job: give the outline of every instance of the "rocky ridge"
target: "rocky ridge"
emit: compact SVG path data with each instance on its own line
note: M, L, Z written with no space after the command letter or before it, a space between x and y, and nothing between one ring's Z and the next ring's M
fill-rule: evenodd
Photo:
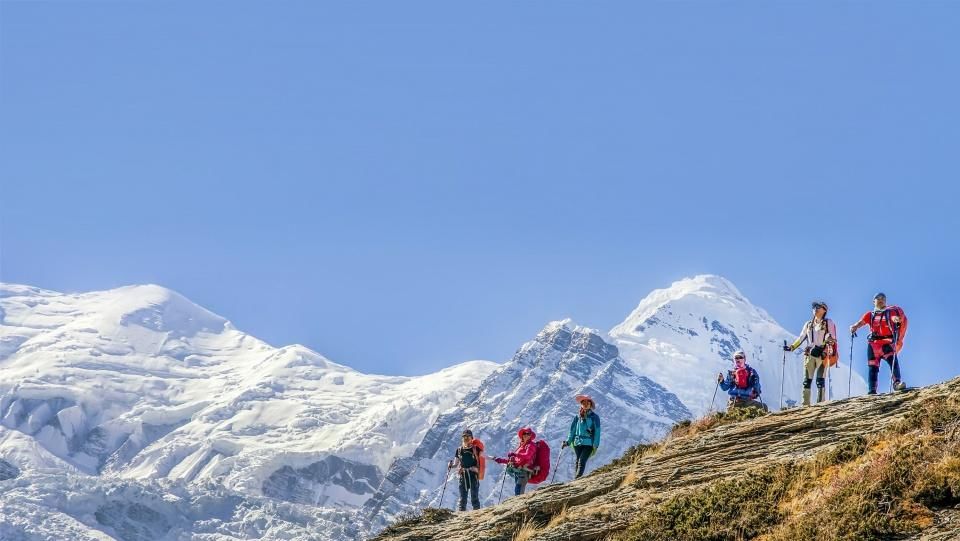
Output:
M751 476L762 476L775 469L785 478L814 464L821 465L807 491L824 495L825 506L834 484L849 482L845 468L855 471L859 462L887 448L902 449L884 456L886 463L859 465L869 476L869 468L884 468L909 458L911 446L926 449L929 441L936 444L937 453L927 451L919 465L935 468L912 480L911 493L934 494L926 499L931 509L914 503L916 519L890 522L902 529L919 530L917 539L953 539L960 535L951 503L960 503L960 491L950 492L951 483L960 483L960 476L951 467L960 461L960 378L945 383L905 393L853 398L811 407L790 409L748 421L715 427L686 436L670 437L638 458L572 482L553 485L475 512L459 513L435 524L412 524L405 528L387 530L376 541L420 541L442 539L446 541L535 539L544 541L618 539L660 539L670 535L668 518L680 516L676 502L707 493L718 493L719 487L745 483ZM804 518L790 515L801 511L787 509L765 533L764 539L776 539L785 524L794 529L804 527ZM889 515L900 509L895 487L891 485L889 501L863 501L866 516L874 506L887 506ZM637 525L661 512L663 534L637 532ZM736 536L718 527L709 536L715 539L754 538L745 526ZM837 533L852 525L835 525ZM696 538L673 534L678 539ZM843 538L826 534L827 539ZM930 527L929 536L921 532ZM786 499L789 492L777 496Z

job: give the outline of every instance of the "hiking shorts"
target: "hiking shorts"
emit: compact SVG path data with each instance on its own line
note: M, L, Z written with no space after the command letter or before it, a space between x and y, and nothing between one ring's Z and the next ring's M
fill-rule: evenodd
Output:
M881 359L891 357L895 354L895 349L892 340L886 340L868 341L868 365L871 366L879 367Z

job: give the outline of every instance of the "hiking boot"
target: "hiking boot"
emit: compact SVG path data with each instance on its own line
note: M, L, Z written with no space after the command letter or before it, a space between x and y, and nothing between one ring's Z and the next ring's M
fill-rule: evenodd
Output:
M907 388L904 382L900 381L897 382L895 382L893 387L895 391L901 391Z

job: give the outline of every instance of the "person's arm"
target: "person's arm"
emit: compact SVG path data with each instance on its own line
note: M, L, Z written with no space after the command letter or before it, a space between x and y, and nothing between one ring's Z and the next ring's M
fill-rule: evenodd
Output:
M568 434L568 439L564 442L566 446L573 446L575 439L575 433L577 420L575 417L572 422Z
M455 468L460 466L460 455L459 446L458 448L455 452L454 458L450 461L448 463L448 469L450 469Z
M807 321L804 325L798 337L789 347L789 351L794 351L807 340L808 336L808 328L811 322Z
M593 417L594 423L594 432L593 443L594 453L596 450L599 447L601 431L601 425L600 418L595 412Z
M732 384L732 377L728 372L728 375L719 382L720 388L725 391L729 390ZM719 375L722 377L722 374Z
M824 337L824 344L827 345L828 353L829 355L833 355L838 345L836 326L835 322L831 319L828 319L827 332L827 336Z
M855 333L857 329L870 324L870 320L872 316L872 312L866 312L859 321L850 326L850 330L851 334Z
M762 394L762 389L760 381L759 373L754 369L751 380L752 384L752 390L751 397L753 394L758 395Z
M908 326L908 321L905 312L903 312L902 308L898 308L898 314L891 318L891 324L894 318L897 320L894 326L897 340L896 347L896 352L898 353L902 350L904 339L906 335Z

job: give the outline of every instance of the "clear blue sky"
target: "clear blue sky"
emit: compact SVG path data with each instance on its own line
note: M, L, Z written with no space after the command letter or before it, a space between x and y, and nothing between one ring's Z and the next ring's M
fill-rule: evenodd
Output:
M475 357L503 361L548 321L565 317L605 330L621 320L649 290L685 276L705 272L724 274L792 331L799 328L814 297L830 300L835 318L845 325L869 307L872 294L882 289L912 316L904 367L909 383L929 383L960 373L954 353L957 328L960 138L960 2L538 2L472 4L443 2L5 2L0 3L0 250L2 280L76 292L150 281L168 286L234 321L242 329L278 345L299 342L360 370L415 375Z

